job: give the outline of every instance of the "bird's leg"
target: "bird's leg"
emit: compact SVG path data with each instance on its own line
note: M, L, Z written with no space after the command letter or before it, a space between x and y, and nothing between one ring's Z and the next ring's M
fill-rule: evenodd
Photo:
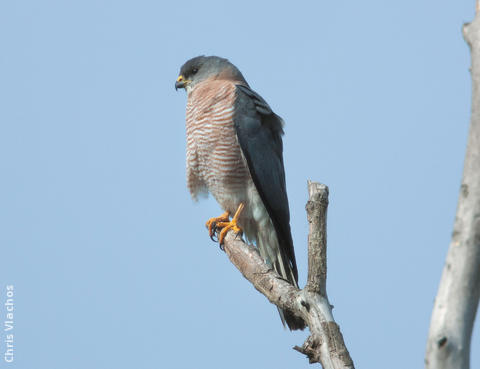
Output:
M214 217L209 219L206 223L206 227L208 228L210 238L214 241L215 241L213 238L217 229L217 224L220 222L228 222L230 213L227 211L218 217Z
M229 230L231 229L236 233L242 233L242 229L238 227L237 223L238 219L242 212L244 207L244 203L240 203L234 216L230 222L221 222L216 224L216 227L222 229L220 233L218 238L220 245L223 245L223 242L226 235Z

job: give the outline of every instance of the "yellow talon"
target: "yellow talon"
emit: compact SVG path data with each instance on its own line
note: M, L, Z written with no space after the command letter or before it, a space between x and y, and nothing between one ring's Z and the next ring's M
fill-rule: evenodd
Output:
M211 237L213 241L213 237L215 233L216 228L217 228L219 223L224 222L228 222L229 220L229 212L224 213L218 217L214 217L209 219L206 223L206 227L208 228L210 239Z
M237 224L238 219L243 210L244 206L241 202L234 216L230 222L221 222L216 224L217 229L218 228L222 228L221 232L220 232L218 240L220 245L223 245L224 239L228 231L233 230L236 234L244 232L242 230Z

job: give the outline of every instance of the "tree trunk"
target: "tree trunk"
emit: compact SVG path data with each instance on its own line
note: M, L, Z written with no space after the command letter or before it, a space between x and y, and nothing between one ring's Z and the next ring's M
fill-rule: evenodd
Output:
M432 314L426 352L425 365L427 369L469 369L471 335L480 295L480 26L479 5L477 0L477 11L473 22L464 26L463 31L464 37L471 49L472 102L471 123L464 166L463 175L453 233Z

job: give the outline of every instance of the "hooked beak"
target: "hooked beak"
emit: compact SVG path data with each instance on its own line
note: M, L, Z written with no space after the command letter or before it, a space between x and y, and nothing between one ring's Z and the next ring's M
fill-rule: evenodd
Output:
M180 75L177 79L175 83L175 89L178 90L180 88L185 88L185 86L188 81L184 79L183 75Z

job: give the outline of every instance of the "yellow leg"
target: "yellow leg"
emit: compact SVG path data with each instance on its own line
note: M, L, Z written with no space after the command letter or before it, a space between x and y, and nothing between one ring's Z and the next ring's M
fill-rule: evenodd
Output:
M218 239L221 246L223 243L224 239L226 235L229 230L233 230L237 234L242 232L242 230L237 224L238 219L243 210L245 204L241 203L240 203L236 212L234 216L230 222L221 222L216 224L217 228L222 228Z
M208 228L210 238L213 240L218 223L222 222L228 222L229 220L229 212L224 213L218 217L214 217L209 219L206 223L206 227Z

